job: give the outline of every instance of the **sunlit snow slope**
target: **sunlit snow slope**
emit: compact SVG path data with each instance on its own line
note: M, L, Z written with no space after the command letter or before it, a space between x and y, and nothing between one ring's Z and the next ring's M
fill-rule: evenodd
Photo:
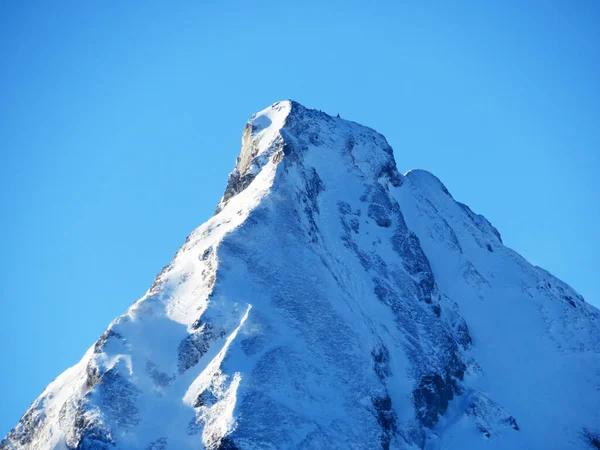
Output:
M253 116L243 134L242 149L215 216L193 232L144 297L113 322L80 362L53 380L0 445L0 449L459 449L600 449L600 313L564 283L504 246L497 230L486 219L455 200L435 176L419 169L401 176L385 138L369 128L290 102L279 102Z

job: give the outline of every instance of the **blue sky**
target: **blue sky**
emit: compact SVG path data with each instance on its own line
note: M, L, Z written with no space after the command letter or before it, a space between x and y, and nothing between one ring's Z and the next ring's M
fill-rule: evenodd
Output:
M291 98L312 107L369 125L384 134L394 149L400 171L424 167L439 176L456 198L485 216L500 230L506 244L572 285L592 303L600 307L600 289L595 279L600 268L600 190L597 178L600 166L600 4L596 1L410 2L305 1L301 2L129 2L3 2L0 6L0 152L0 246L0 305L3 321L0 331L0 434L5 435L48 382L77 361L111 321L144 293L161 267L168 263L189 232L212 215L239 150L242 129L250 114L276 101Z

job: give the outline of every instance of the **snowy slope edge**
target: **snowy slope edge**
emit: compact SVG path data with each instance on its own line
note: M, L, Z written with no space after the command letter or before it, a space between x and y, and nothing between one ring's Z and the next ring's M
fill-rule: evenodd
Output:
M78 448L85 445L85 434L94 435L92 441L111 443L110 433L103 429L95 414L86 412L86 405L94 387L101 382L106 375L114 372L120 362L119 356L112 361L105 361L102 351L109 341L123 339L118 329L125 324L136 321L139 317L164 314L174 321L200 332L189 336L209 335L204 324L197 323L204 310L206 301L216 281L217 258L214 250L225 235L241 224L251 210L267 192L273 176L273 166L265 169L263 175L245 195L232 202L228 211L222 211L222 204L231 197L229 191L234 185L237 192L243 190L232 181L239 173L239 162L231 173L226 193L218 208L219 214L190 234L185 243L175 256L172 262L159 273L149 291L124 314L111 323L106 331L77 365L67 370L53 381L27 411L17 425L0 444L0 448L46 448ZM247 125L242 142L242 149L239 160L260 149L260 154L253 154L253 165L248 164L249 160L244 160L241 172L244 177L250 171L253 180L263 167L274 149L282 146L279 131L291 109L291 102L280 102L254 115ZM190 291L195 291L194 300L187 305L175 304L169 296L174 276L183 279L199 268L203 280ZM203 344L183 338L183 351L189 345L190 359L195 362L199 358ZM187 253L199 246L205 247L200 255L196 255L202 262L201 267L196 269L198 263ZM177 363L179 373L185 371L193 362L180 358ZM147 372L168 382L170 378L163 373L156 372L153 363ZM242 206L237 212L231 212L236 205ZM129 405L133 413L138 409Z

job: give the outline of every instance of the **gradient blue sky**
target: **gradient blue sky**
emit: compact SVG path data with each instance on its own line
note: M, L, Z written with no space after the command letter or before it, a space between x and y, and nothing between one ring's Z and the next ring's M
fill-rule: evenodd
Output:
M0 329L0 435L5 435L48 382L77 361L111 321L144 293L161 267L168 263L189 232L212 215L238 152L244 123L252 113L276 101L291 98L303 104L368 125L385 134L394 149L399 169L426 168L440 177L455 197L486 216L500 231L506 244L571 284L593 304L600 305L598 282L600 195L597 178L600 167L600 3L592 0L405 2L304 1L300 2L179 2L127 1L2 2L0 6L0 152L0 246L0 310L3 320Z

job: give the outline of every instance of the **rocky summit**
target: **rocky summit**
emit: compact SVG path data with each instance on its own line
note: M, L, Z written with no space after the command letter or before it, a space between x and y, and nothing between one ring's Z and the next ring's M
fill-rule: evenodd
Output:
M211 449L600 449L600 314L572 288L503 245L500 233L482 216L455 200L439 179L422 169L400 174L387 139L370 128L284 100L252 116L243 133L241 151L215 215L192 233L144 296L115 320L77 364L51 382L0 445L0 449L125 449L166 450Z

